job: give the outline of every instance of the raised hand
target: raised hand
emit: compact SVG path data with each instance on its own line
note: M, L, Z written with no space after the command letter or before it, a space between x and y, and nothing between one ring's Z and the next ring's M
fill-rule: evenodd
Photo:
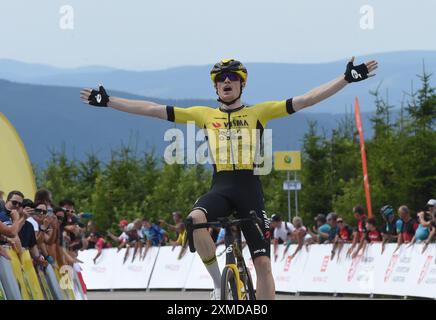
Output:
M377 61L373 60L361 64L354 67L354 63L355 57L353 56L346 66L346 70L344 74L344 78L347 82L351 83L352 82L358 82L367 79L367 78L375 76L376 75L372 72L377 69L378 65Z
M85 88L80 91L80 97L83 103L98 107L107 107L107 105L109 101L109 96L106 91L104 87L101 85L99 85L99 89L95 90L90 88Z

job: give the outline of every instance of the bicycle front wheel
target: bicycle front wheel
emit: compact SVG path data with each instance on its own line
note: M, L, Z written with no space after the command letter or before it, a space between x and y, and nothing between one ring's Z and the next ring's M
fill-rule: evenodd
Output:
M238 294L237 290L236 277L233 270L230 267L226 266L223 271L222 273L221 284L221 300L238 300Z

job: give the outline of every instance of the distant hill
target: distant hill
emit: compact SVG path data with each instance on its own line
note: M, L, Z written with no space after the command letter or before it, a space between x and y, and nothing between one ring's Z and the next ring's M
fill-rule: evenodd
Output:
M93 108L81 103L79 97L79 88L46 86L14 83L9 81L0 80L0 112L4 113L16 128L23 140L33 163L44 165L45 160L49 155L49 148L55 148L59 151L64 144L69 155L78 159L83 159L87 152L94 151L103 159L108 159L110 155L110 150L130 141L138 144L138 151L154 149L161 156L168 143L163 140L165 130L176 126L170 122L122 113L111 109ZM327 132L336 127L343 114L312 113L303 111L292 116L272 121L267 127L273 129L273 150L296 150L300 148L303 135L308 130L308 121L317 121L320 128L324 128ZM217 106L216 100L170 100L152 99L159 103L182 106L203 105ZM365 135L369 137L371 133L368 118L371 114L365 113L364 118ZM113 91L113 94L130 98L145 99L151 99L126 93Z
M104 83L107 88L139 95L164 99L189 99L194 98L215 99L215 92L210 82L209 73L211 66L189 66L153 71L129 71L103 67L85 67L74 69L64 69L41 65L28 64L10 60L0 60L0 78L13 81L25 83L73 87L94 86L99 82ZM361 57L357 57L356 63L374 59L379 60L379 69L376 77L364 82L347 87L343 92L309 111L319 113L342 113L352 102L355 96L359 96L361 101L361 107L363 111L373 111L373 100L369 93L380 85L380 89L384 94L388 90L391 103L399 105L404 97L404 92L410 92L411 82L419 83L416 74L421 74L424 62L428 72L436 73L436 51L407 51L376 54ZM329 63L309 64L248 63L249 77L248 84L243 97L247 103L254 103L267 100L278 100L301 94L343 73L347 59L345 56L344 60Z

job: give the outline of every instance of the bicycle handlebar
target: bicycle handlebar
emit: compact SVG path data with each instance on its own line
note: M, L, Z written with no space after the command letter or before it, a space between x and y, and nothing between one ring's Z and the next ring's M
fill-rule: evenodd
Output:
M196 251L194 244L193 237L193 231L196 229L212 227L216 226L217 227L222 227L227 229L232 226L239 225L246 222L252 222L256 227L263 241L265 239L261 227L262 223L262 219L259 218L253 209L250 213L250 218L244 218L231 220L226 217L218 218L218 221L214 222L211 222L195 224L193 222L192 217L189 217L184 221L186 229L186 241L188 242L191 253Z

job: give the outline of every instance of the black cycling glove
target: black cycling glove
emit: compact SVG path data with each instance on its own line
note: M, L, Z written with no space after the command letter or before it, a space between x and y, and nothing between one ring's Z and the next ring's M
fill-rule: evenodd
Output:
M107 107L107 105L109 101L109 96L106 91L102 85L99 85L99 90L92 90L90 95L88 99L90 105L96 106L99 107Z
M344 74L345 75L344 79L349 83L354 82L358 82L368 78L368 74L369 72L367 66L363 63L354 67L353 62L350 61L347 65L346 70Z

